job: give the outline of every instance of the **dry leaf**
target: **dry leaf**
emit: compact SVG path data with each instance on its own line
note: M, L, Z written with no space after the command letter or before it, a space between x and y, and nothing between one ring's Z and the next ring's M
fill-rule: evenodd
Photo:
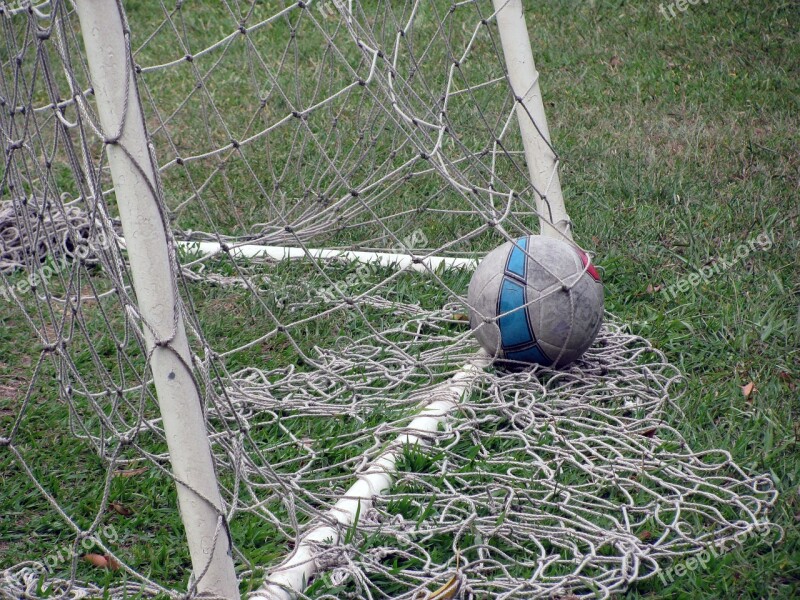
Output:
M639 539L643 541L647 541L651 539L652 537L652 533L648 530L644 530L638 535Z
M622 59L618 56L612 56L609 63L611 67L615 69L622 65L623 63Z
M125 470L119 470L114 472L113 475L115 477L122 477L124 478L136 476L147 472L149 467L142 467L137 469Z
M103 568L116 571L122 567L119 562L109 554L102 555L91 553L84 555L83 559L98 568Z
M463 313L456 313L453 315L453 319L457 321L465 322L469 322L469 317L467 314Z
M656 431L657 431L656 428L652 428L642 432L642 435L646 437L651 438L655 435Z
M113 511L120 515L125 516L129 516L133 515L133 511L119 502L111 502L109 505L109 510Z
M456 554L456 571L450 579L443 585L432 592L419 592L414 598L421 600L450 600L456 597L461 587L461 575L459 571L460 559L460 554Z
M450 600L455 598L461 587L461 578L457 572L443 585L434 591L426 593L421 591L416 597L420 600Z
M652 284L648 284L647 289L646 287L646 292L651 295L660 291L661 291L662 287L663 286L659 285L653 286Z
M754 383L752 381L741 387L744 396L746 400L749 400L752 393L756 391Z
M109 564L105 556L100 555L91 553L84 555L83 559L91 564L96 567L101 568L108 568Z

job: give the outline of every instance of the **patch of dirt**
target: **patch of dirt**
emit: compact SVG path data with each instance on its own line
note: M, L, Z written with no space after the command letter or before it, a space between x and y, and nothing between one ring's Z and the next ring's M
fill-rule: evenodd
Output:
M9 405L18 399L24 396L27 384L24 380L13 379L12 380L4 383L0 383L0 416L13 413Z

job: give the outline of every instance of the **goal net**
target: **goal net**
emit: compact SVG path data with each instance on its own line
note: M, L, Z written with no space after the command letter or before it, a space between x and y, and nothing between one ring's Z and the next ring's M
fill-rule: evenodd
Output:
M751 535L781 535L767 518L777 494L769 477L743 471L726 451L690 447L680 433L681 375L658 351L610 314L592 348L568 368L503 369L481 352L468 326L466 290L476 260L501 243L542 229L567 238L573 234L560 199L557 152L550 143L535 76L521 89L514 83L518 43L502 28L523 24L519 1L451 0L125 2L0 3L0 125L4 155L0 183L0 305L9 349L0 407L0 471L14 498L3 507L14 522L1 544L0 597L146 597L225 592L227 571L240 591L259 598L486 598L605 597L658 575L669 562L720 551ZM101 26L100 4L119 18L119 31ZM165 396L183 396L187 411L164 412ZM140 145L129 131L143 124ZM577 244L592 233L576 231ZM576 201L573 213L590 210Z

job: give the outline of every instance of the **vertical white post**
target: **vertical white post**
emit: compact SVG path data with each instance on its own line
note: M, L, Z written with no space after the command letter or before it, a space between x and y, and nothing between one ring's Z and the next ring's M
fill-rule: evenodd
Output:
M503 50L512 90L517 101L517 115L522 136L526 160L532 183L545 198L537 197L537 209L540 215L540 234L558 237L565 236L571 240L571 223L565 209L557 168L557 158L550 145L550 138L541 93L522 6L522 0L493 0Z
M136 87L121 6L114 0L77 0L76 4L101 126L106 142L106 149L128 253L133 282L142 317L154 383L159 402L173 473L177 480L178 499L199 593L232 600L240 597L231 552L229 536L211 453L201 401L191 371L191 356L183 322L178 310L177 291L163 217L159 207L156 169L149 152L142 112Z

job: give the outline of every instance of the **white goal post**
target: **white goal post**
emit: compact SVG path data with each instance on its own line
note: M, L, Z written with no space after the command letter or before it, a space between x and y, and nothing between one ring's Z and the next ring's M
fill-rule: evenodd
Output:
M565 208L558 171L558 158L552 145L539 83L539 75L535 65L523 8L522 0L493 0L498 28L508 72L509 83L517 104L518 121L522 136L526 161L532 182L536 190L537 210L540 216L540 234L572 240L571 222Z
M203 594L233 599L239 596L226 516L215 474L202 403L198 393L184 324L178 309L177 283L174 270L177 265L164 215L156 164L148 144L130 53L130 45L121 7L117 0L76 0L77 8L101 126L116 194L155 387L160 405L173 473L177 482L178 498L198 591Z

